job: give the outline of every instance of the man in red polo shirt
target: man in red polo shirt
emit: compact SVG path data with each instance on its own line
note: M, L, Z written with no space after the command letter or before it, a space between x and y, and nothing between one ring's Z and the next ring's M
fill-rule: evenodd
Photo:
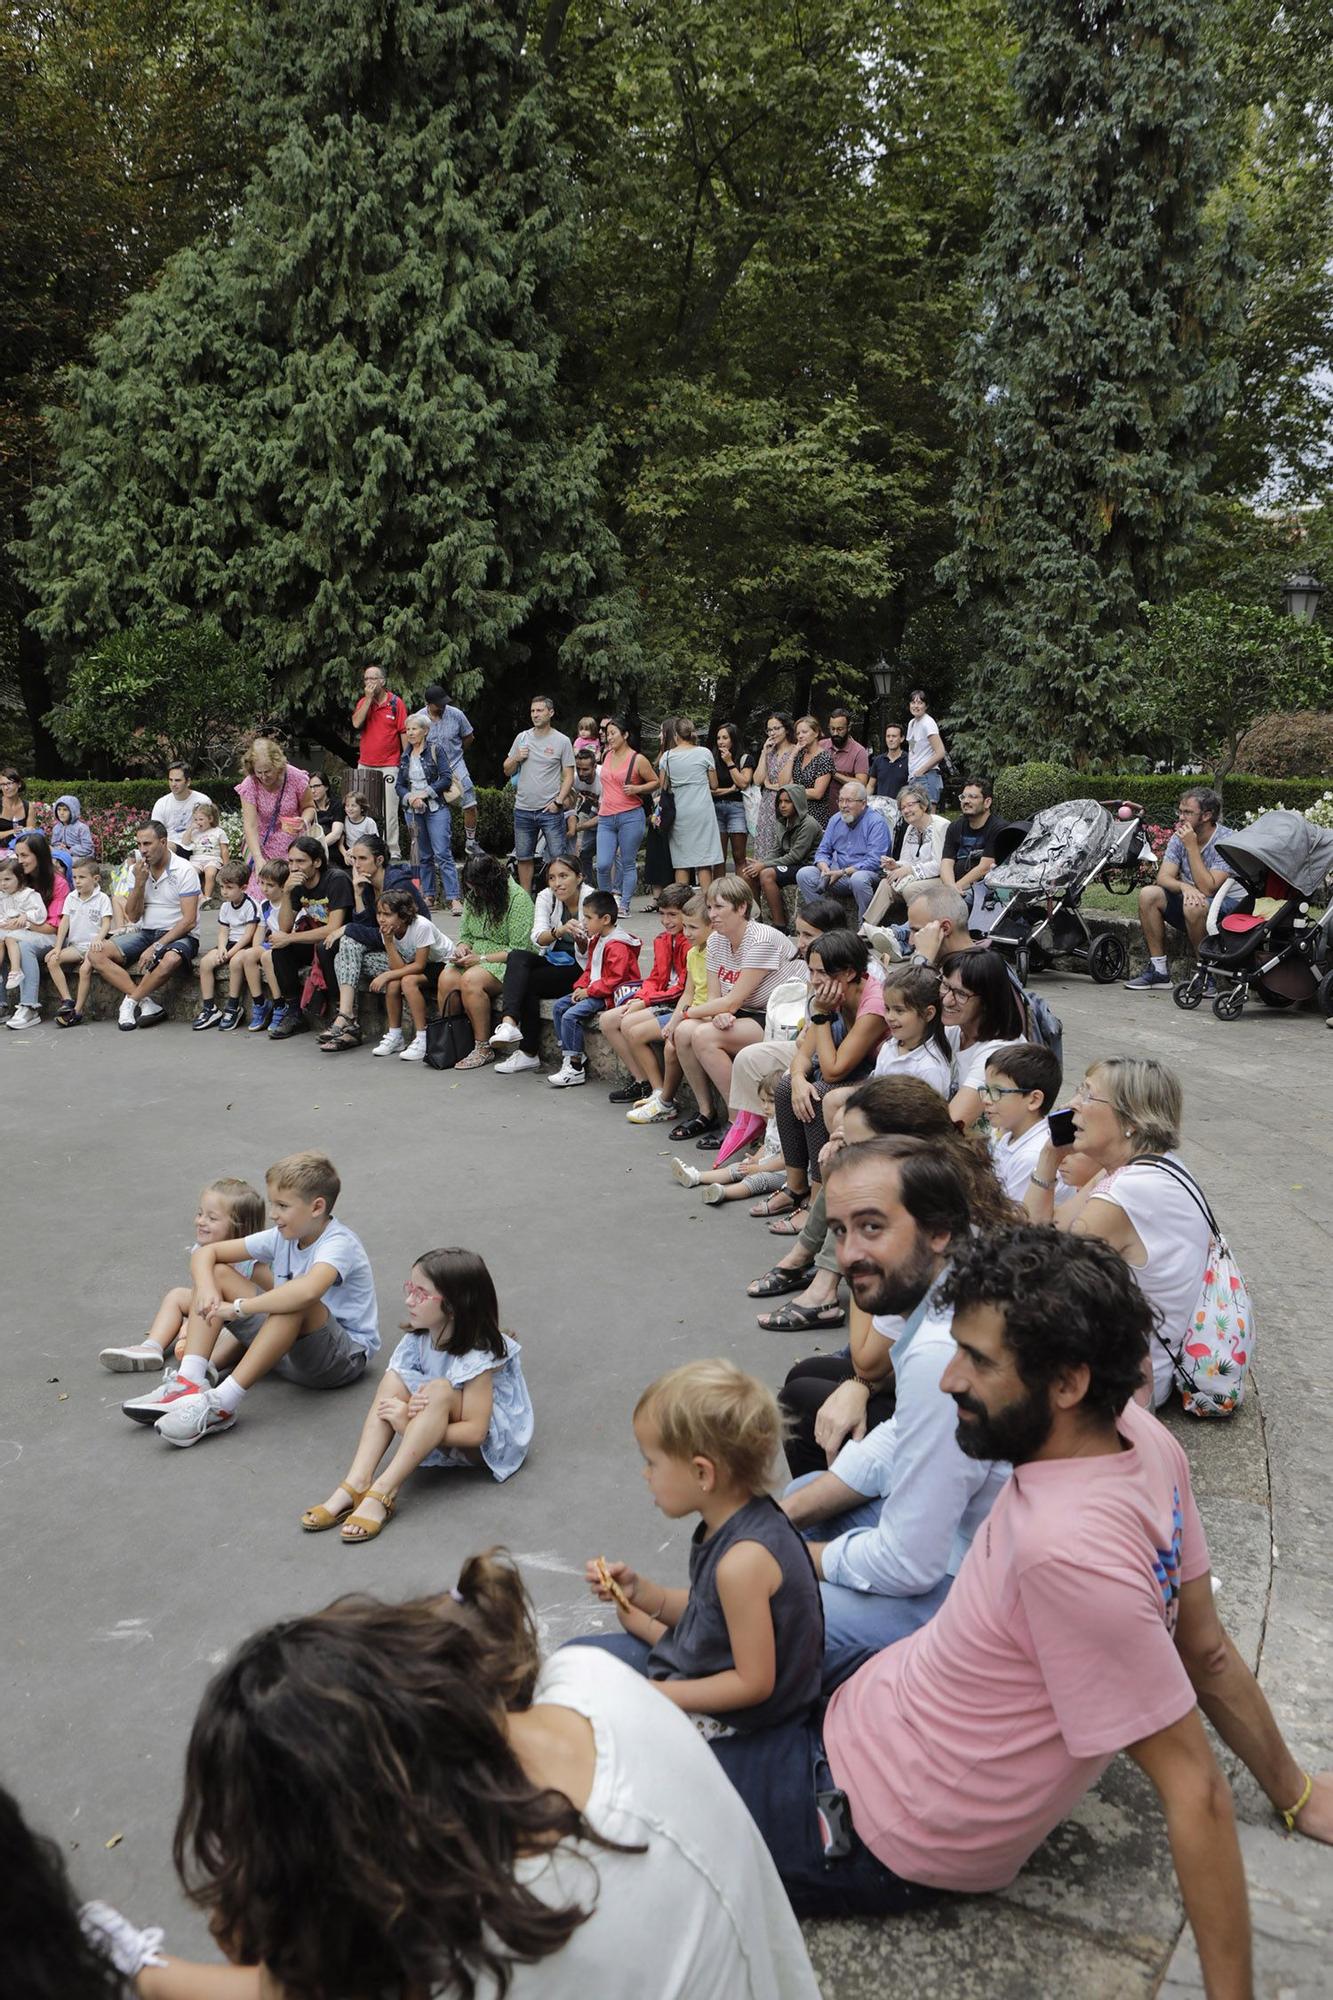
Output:
M353 726L359 733L358 787L366 794L369 813L379 822L392 858L399 857L399 803L395 784L408 712L402 700L388 689L382 669L371 665L364 672L364 692L351 714ZM360 784L363 779L371 780L368 786Z

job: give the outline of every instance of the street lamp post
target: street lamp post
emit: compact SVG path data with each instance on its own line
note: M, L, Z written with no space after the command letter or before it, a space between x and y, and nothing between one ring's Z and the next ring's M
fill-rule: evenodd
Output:
M1285 612L1299 621L1307 623L1313 622L1317 614L1319 601L1324 588L1309 570L1295 572L1285 580L1282 593Z
M879 708L879 724L876 751L883 743L889 705L892 694L893 669L888 660L882 655L870 666Z

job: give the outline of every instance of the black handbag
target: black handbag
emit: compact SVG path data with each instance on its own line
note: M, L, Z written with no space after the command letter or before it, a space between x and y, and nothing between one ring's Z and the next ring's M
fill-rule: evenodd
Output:
M669 762L669 753L663 758L662 783L654 816L654 824L658 831L668 836L676 820L676 802L670 781Z
M442 1070L452 1069L470 1053L476 1042L471 1025L465 1013L461 1011L444 1015L429 1022L426 1029L426 1046L425 1063L434 1069Z

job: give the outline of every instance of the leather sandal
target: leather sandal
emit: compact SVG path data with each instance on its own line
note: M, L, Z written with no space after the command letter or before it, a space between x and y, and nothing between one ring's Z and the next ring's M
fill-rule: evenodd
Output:
M355 1025L354 1017L348 1016L339 1011L327 1028L322 1030L318 1038L321 1046L330 1041L347 1025Z
M758 1219L769 1219L791 1214L798 1204L788 1189L783 1188L776 1191L750 1207L748 1211L749 1215Z
M809 1212L807 1204L769 1223L767 1232L782 1237L794 1237L802 1234Z
M754 1298L768 1298L806 1288L811 1281L813 1263L796 1270L791 1270L775 1267L747 1287L747 1296Z
M757 1323L764 1331L807 1332L835 1329L845 1323L847 1316L845 1307L837 1302L814 1306L804 1306L790 1300L787 1305L774 1311L757 1316Z
M673 1141L695 1140L715 1131L715 1121L711 1118L699 1115L686 1121L682 1121L671 1129L668 1137Z
M362 1047L363 1037L361 1028L355 1020L344 1020L341 1025L335 1023L329 1032L320 1039L319 1048L325 1052L339 1052Z
M376 1521L355 1512L347 1516L343 1523L341 1540L350 1545L356 1545L377 1538L396 1510L397 1496L372 1487L361 1498L370 1498L380 1503L385 1509L384 1519ZM353 1528L360 1529L359 1533L348 1533Z
M340 1482L338 1490L347 1493L351 1499L351 1508L334 1513L322 1504L305 1511L300 1519L303 1531L312 1533L325 1531L347 1520L366 1495L367 1489L356 1489L346 1482Z

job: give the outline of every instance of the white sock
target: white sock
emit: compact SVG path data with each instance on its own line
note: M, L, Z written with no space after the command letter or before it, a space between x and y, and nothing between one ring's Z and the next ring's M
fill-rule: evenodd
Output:
M233 1378L229 1377L220 1384L215 1392L220 1406L229 1413L234 1413L239 1407L247 1392Z
M187 1353L180 1362L179 1373L182 1378L193 1383L197 1387L202 1388L207 1385L207 1357Z
M1166 973L1168 969L1167 959L1165 955L1152 955L1151 964L1154 971L1161 973Z

